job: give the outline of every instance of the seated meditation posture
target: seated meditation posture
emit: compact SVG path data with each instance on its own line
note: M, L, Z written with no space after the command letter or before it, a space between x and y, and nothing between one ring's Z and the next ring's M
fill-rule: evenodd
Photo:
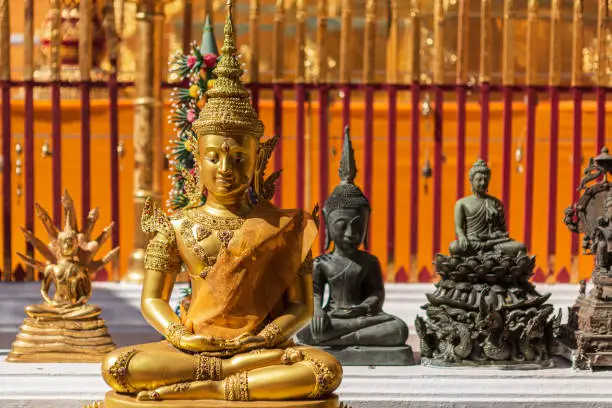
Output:
M501 253L511 256L527 252L525 245L510 238L506 226L503 204L500 200L488 194L488 187L491 176L490 170L484 160L478 160L470 170L468 175L473 194L456 201L454 216L457 240L451 243L448 251L453 255L470 255L489 251Z
M146 252L141 308L144 317L167 340L119 349L109 354L102 363L103 378L116 392L107 393L105 405L115 407L149 404L164 406L164 400L187 400L183 402L167 401L169 407L234 406L229 402L216 402L211 400L242 401L265 401L254 406L276 406L274 401L296 400L292 406L338 407L337 397L330 394L341 384L342 368L335 358L322 350L294 345L291 339L312 317L312 258L310 248L317 235L317 227L311 215L301 210L280 210L268 202L274 190L263 178L266 163L277 141L261 142L263 126L250 102L249 95L240 80L243 71L237 57L229 1L221 58L213 73L217 76L194 128L190 146L198 168L189 187L197 190L190 205L170 219L149 202L143 211L142 227L151 236ZM192 284L191 301L186 311L178 317L169 304L169 297L182 264L187 268ZM205 205L198 205L204 189L208 193Z
M455 206L455 228L457 240L450 244L450 256L437 254L434 263L441 278L434 292L426 294L428 304L423 306L428 319L417 316L415 326L421 340L422 365L492 365L504 367L510 365L522 365L526 368L550 367L553 363L551 357L554 333L559 328L560 316L552 317L553 306L545 303L550 295L540 295L529 280L532 275L536 256L528 256L525 245L510 239L506 227L502 202L487 193L491 172L484 160L478 160L469 171L469 179L472 185L473 195L458 200Z
M62 198L65 215L65 227L63 231L58 230L47 213L36 203L36 211L52 240L46 245L29 231L22 229L27 239L46 259L48 263L42 263L27 255L18 254L25 262L41 274L41 294L43 303L25 307L26 318L8 356L7 361L69 362L100 361L103 355L115 348L104 322L100 317L101 311L99 306L87 304L92 292L91 281L96 272L118 255L118 247L99 260L94 260L94 255L112 232L112 226L106 227L97 239L90 241L90 236L98 216L98 210L94 209L89 215L87 224L80 233L77 229L73 202L66 191Z
M357 357L345 357L338 349L343 347L358 346L399 346L404 348L405 358L393 359L387 363L406 364L406 357L411 363L412 354L406 343L408 335L408 326L400 319L382 311L385 293L381 267L377 258L365 251L360 250L360 246L366 242L369 218L371 210L368 200L354 181L357 172L349 132L346 128L339 173L341 181L326 201L323 210L325 222L325 246L328 250L332 241L334 245L332 252L317 257L314 261L313 278L314 290L314 316L310 325L298 333L297 339L304 344L333 347L329 350L344 364L352 364ZM324 294L326 286L329 290L329 299L325 301Z

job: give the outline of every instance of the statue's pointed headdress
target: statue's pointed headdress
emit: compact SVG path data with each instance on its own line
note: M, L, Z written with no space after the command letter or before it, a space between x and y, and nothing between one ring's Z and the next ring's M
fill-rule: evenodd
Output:
M257 113L251 104L249 94L240 79L243 73L237 54L237 49L234 38L234 29L232 21L232 1L228 0L226 4L227 12L224 30L224 42L221 50L222 54L221 58L213 72L217 76L211 89L206 92L207 100L198 118L193 125L193 129L198 136L205 134L218 134L222 135L247 134L253 137L258 141L263 134L263 124L258 118Z
M219 51L217 47L213 28L209 14L206 15L205 24L203 28L201 47L200 45L200 51L202 55L212 54L215 55L219 55Z
M371 208L368 199L354 182L357 172L352 143L350 137L350 128L346 125L344 133L344 139L342 153L339 170L340 184L336 186L326 201L323 208L323 214L327 223L329 215L335 210L343 208L349 208L364 209L369 215ZM328 248L330 244L330 240L329 233L326 225L325 238L325 247ZM364 239L364 245L367 249L367 232ZM367 224L365 230L367 231Z

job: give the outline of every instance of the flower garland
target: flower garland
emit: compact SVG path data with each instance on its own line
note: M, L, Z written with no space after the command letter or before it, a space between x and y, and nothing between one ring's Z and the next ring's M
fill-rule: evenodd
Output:
M187 86L174 88L171 93L172 110L169 119L169 123L173 124L177 136L167 148L167 156L172 173L169 177L172 181L173 187L170 192L170 196L166 204L173 210L179 210L183 208L190 202L185 193L185 170L193 176L195 169L195 164L190 145L187 141L193 133L192 125L199 116L201 107L205 101L205 92L214 84L214 76L213 71L219 59L219 55L212 32L212 26L207 18L202 44L199 48L194 41L190 53L185 55L181 51L177 51L169 60L170 72L178 77ZM204 195L201 203L205 202Z

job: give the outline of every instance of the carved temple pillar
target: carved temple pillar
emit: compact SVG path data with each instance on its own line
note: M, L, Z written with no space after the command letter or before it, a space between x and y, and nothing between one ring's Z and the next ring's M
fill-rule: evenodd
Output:
M127 276L123 279L128 282L141 283L144 278L144 249L147 243L147 239L141 228L140 219L145 200L149 197L155 201L159 202L161 198L161 182L163 167L163 121L162 115L163 103L161 95L163 38L164 6L169 0L133 0L137 5L137 26L139 43L136 69L137 75L135 81L136 97L134 101L134 158L135 162L134 177L134 246L128 262Z

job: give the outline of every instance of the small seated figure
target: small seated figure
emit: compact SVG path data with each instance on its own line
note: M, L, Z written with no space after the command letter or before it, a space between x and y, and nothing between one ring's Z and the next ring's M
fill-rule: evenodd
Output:
M22 229L27 239L47 260L45 264L23 254L18 254L26 263L42 274L41 294L43 303L25 307L26 318L8 356L7 361L54 361L58 362L81 361L99 361L105 353L115 348L103 321L99 316L101 312L100 306L87 304L92 292L91 281L96 272L118 255L118 247L99 260L93 260L94 256L100 247L112 232L112 226L106 227L97 239L91 241L90 236L98 216L98 210L94 209L89 215L87 224L80 233L77 229L73 201L66 191L62 198L66 223L63 231L58 231L47 213L36 203L36 210L52 241L46 246L29 231ZM53 287L53 296L49 295Z
M231 12L232 4L228 1L221 60L213 71L217 77L190 135L189 145L197 167L186 188L190 203L184 210L169 218L149 201L142 214L142 227L150 238L145 254L145 277L142 290L141 311L148 323L166 338L162 341L123 348L108 354L102 364L102 377L114 391L107 394L104 405L117 408L143 406L168 407L226 407L252 405L258 407L288 406L287 399L296 407L338 408L338 398L332 394L342 380L342 367L332 355L312 347L296 347L291 339L312 317L312 260L310 249L318 231L311 215L301 210L284 210L276 208L270 201L274 192L274 174L264 179L266 164L278 139L262 142L263 126L249 100L249 94L240 80L243 71L237 56ZM169 298L182 263L186 269L192 284L191 301L179 318L171 308ZM208 192L205 204L200 206L203 188Z
M325 246L328 250L332 241L334 245L333 250L316 258L314 262L313 278L314 290L314 316L312 322L297 335L299 342L311 345L331 347L330 351L344 364L355 364L360 361L359 357L340 352L339 348L355 346L385 347L396 346L402 350L403 358L389 357L384 361L370 361L361 363L394 364L408 364L412 362L412 354L406 344L408 333L408 326L400 319L382 311L385 294L381 267L377 257L359 249L362 244L366 244L369 217L371 210L368 200L354 181L356 170L352 146L347 126L339 172L342 181L334 190L325 203L323 211L325 222ZM326 286L329 290L329 300L325 303L324 294ZM370 350L364 349L364 353L368 353L370 359L376 355Z
M491 175L490 169L484 161L479 159L470 170L468 175L472 188L473 195L465 197L457 201L454 212L455 229L457 240L450 243L449 252L453 255L467 256L479 253L490 252L495 252L513 256L526 253L527 249L524 244L511 239L506 228L503 205L501 201L487 193Z

